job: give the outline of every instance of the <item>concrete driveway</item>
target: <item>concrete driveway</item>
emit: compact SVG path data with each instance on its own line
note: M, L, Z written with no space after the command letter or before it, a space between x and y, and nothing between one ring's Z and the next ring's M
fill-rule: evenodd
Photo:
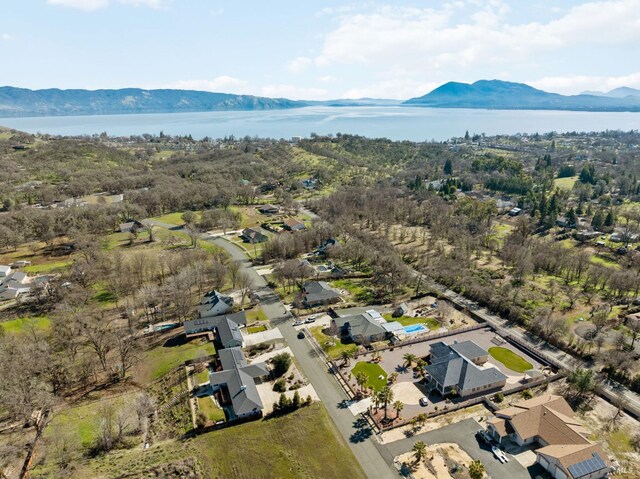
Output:
M460 422L385 445L387 449L393 457L411 451L414 443L420 440L429 445L444 443L456 443L474 459L480 460L484 465L487 472L493 479L530 479L535 476L510 455L507 455L510 461L505 464L500 463L495 457L488 446L480 443L475 434L482 426L472 418Z

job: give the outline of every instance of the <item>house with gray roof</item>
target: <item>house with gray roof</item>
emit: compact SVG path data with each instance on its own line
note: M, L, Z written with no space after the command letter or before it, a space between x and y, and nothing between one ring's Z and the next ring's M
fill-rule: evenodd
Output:
M262 243L268 241L268 235L264 234L261 228L255 227L250 228L245 228L242 232L241 236L243 240L251 244Z
M332 319L333 326L339 331L340 335L347 338L356 343L360 344L367 341L371 342L384 340L389 333L387 329L383 327L386 321L380 321L368 312L344 317L340 317Z
M244 311L237 313L212 317L198 318L193 320L185 321L184 326L185 333L188 338L214 333L218 342L224 348L242 347L244 344L244 340L241 329L246 326L247 322L246 315Z
M499 369L491 365L485 365L489 354L472 341L466 341L461 343L455 343L448 345L443 342L434 343L430 348L429 365L424 368L430 378L429 387L444 396L455 392L462 397L474 395L505 387L507 378Z
M196 306L196 310L200 318L215 316L217 316L228 313L232 310L234 303L233 298L229 296L226 296L214 290L212 290L205 294L199 305Z
M242 351L238 346L218 351L218 370L210 374L210 384L214 392L219 394L220 402L225 408L229 415L229 420L254 416L258 417L262 416L263 405L256 386L256 382L261 382L269 373L265 363L248 364Z
M341 299L339 294L337 291L330 287L328 283L323 281L315 281L304 284L297 302L304 308L309 308L326 305L337 303Z

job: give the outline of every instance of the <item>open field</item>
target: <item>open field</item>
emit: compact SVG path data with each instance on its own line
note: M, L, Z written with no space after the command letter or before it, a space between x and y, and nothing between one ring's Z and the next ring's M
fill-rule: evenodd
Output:
M209 421L216 422L221 420L225 420L225 415L223 410L216 405L210 396L198 398L198 404L199 410L205 414Z
M8 334L24 334L28 333L33 329L37 331L45 331L50 329L51 325L50 319L46 316L37 316L39 317L20 318L4 322L0 322L0 327Z
M574 187L573 186L578 179L578 176L574 176L572 177L558 178L554 180L554 186L561 189L566 190L570 190Z

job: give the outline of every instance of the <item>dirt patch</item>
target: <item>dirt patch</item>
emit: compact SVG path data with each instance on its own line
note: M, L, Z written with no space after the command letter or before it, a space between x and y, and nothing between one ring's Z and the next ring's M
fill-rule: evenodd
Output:
M445 443L428 446L426 450L426 459L417 464L412 452L397 457L396 460L402 465L404 470L409 471L415 479L465 479L470 477L468 473L468 468L472 461L471 457L456 444L450 443Z

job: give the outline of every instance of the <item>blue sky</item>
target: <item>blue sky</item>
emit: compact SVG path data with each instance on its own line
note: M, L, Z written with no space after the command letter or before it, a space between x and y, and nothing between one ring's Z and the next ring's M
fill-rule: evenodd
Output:
M183 88L308 99L349 98L359 97L404 98L420 95L449 80L472 82L486 77L525 82L540 88L561 93L577 93L589 89L607 90L623 85L640 88L640 0L579 1L463 0L408 2L280 1L158 0L5 0L0 17L0 83L31 88L117 88L133 86L147 88Z

